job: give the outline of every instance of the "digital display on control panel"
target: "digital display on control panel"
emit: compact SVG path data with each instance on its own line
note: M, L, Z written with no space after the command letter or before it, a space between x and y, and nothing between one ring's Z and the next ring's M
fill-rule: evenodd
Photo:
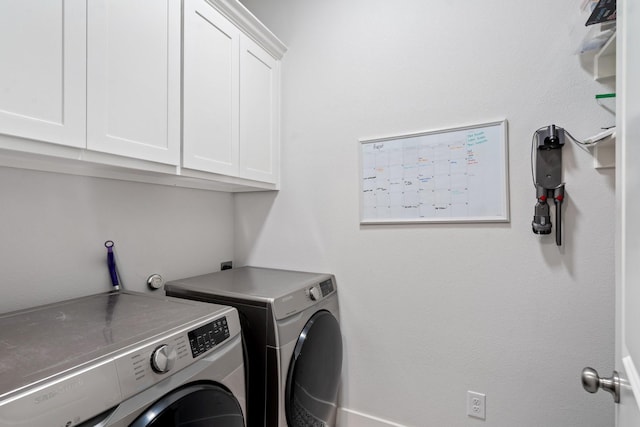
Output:
M320 286L323 298L324 297L333 292L334 288L333 283L331 279L327 280L322 282L321 281Z
M222 317L191 331L188 332L188 337L190 344L192 354L194 358L204 353L231 336L230 335L226 317Z

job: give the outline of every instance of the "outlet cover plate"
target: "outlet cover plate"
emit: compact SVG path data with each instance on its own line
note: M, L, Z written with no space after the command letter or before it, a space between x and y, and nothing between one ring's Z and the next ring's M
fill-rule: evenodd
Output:
M486 419L486 395L484 394L471 391L467 391L467 414L468 416L484 420Z

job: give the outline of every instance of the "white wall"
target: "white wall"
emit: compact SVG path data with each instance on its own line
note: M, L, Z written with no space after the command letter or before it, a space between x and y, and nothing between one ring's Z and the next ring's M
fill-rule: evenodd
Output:
M593 169L591 155L570 144L563 149L567 189L564 246L558 249L552 238L532 235L531 226L535 196L530 173L531 133L554 122L582 139L615 122L613 117L594 102L593 94L611 90L593 81L582 58L574 55L584 29L579 12L579 1L518 1L326 0L242 0L289 48L283 63L283 143L282 190L278 193L236 195L236 263L336 273L338 280L346 354L341 400L343 423L352 426L386 426L385 420L407 426L569 427L613 426L613 403L609 395L582 392L579 375L584 366L591 365L608 374L613 369L614 299L614 171ZM361 227L358 222L358 139L390 135L485 122L505 118L509 120L510 224L424 225ZM483 424L466 416L466 390L487 394L487 420Z
M233 196L229 194L111 180L73 176L0 167L0 309L0 313L26 307L111 290L104 241L114 240L118 267L126 289L146 291L146 278L153 273L160 273L168 280L218 270L221 261L233 259Z

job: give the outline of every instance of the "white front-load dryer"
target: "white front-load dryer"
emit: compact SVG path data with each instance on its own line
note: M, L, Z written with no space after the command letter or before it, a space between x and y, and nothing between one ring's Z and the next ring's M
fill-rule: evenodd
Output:
M334 427L336 418L342 363L342 338L339 323L339 310L335 278L332 274L313 273L253 267L242 267L200 276L168 282L165 287L167 295L229 305L238 308L247 349L246 367L247 385L247 426L252 427Z
M181 425L196 427L222 426L227 427L245 427L245 385L243 355L239 318L236 308L139 293L121 291L94 295L0 315L0 427L171 427Z

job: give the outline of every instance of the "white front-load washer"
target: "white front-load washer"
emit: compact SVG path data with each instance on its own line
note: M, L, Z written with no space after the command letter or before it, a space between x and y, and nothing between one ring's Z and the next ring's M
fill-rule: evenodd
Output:
M6 314L0 316L0 427L171 427L175 426L206 427L212 426L245 427L245 379L239 317L235 308L147 294L120 291L90 296Z
M247 426L252 427L335 427L342 362L342 338L339 323L339 310L335 277L331 274L313 273L253 267L242 267L200 276L168 282L165 286L167 295L233 306L238 309L247 349L246 369L247 373Z

